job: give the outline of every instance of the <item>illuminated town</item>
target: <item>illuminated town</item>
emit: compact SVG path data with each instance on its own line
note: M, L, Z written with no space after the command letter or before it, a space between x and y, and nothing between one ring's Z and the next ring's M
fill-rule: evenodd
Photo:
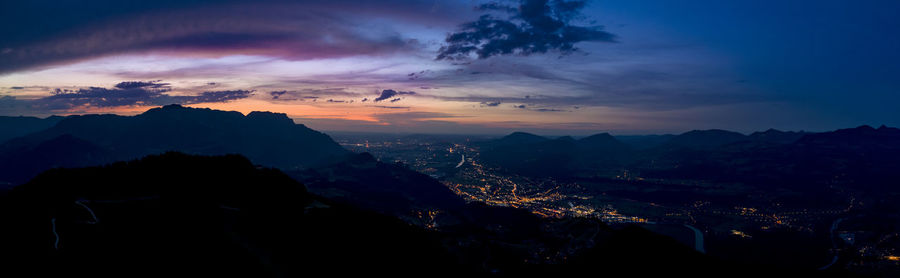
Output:
M387 138L377 141L338 136L337 141L347 148L356 152L368 152L385 162L402 164L419 172L436 178L455 193L469 202L479 202L491 205L526 209L537 215L548 218L583 217L598 219L609 225L625 225L636 224L651 230L676 237L693 229L707 236L707 242L711 236L737 241L752 241L756 235L779 231L811 235L830 235L843 241L834 243L828 252L853 258L847 263L848 267L868 268L900 265L900 249L896 249L900 240L897 233L882 235L856 230L846 221L829 231L829 224L835 221L854 217L854 207L862 202L848 193L845 200L830 207L805 207L789 206L768 196L746 192L739 186L730 187L686 181L665 181L646 179L627 171L601 181L577 181L527 177L488 167L480 162L480 152L477 142L484 137L439 139L411 137ZM662 199L657 201L642 195L652 196L653 191L665 187L689 186L729 196L746 194L732 203L692 194L690 198L675 201ZM426 228L435 228L434 219L439 212L427 211L420 216ZM688 245L694 244L694 238L681 236ZM670 227L683 227L691 228L674 230ZM647 188L636 189L635 183ZM848 250L854 250L852 255L848 255ZM864 242L860 237L868 237Z

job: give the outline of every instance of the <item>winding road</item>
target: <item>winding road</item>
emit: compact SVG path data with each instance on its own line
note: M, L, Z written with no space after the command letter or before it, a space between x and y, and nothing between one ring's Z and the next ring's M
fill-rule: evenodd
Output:
M692 230L694 233L695 244L694 245L695 250L702 253L706 253L704 246L704 237L702 231L690 225L686 224L684 224L685 227Z
M52 218L51 221L52 227L52 231L55 236L54 248L58 250L58 246L60 239L59 235L56 230L56 218Z
M838 226L845 218L839 218L834 221L831 226L830 231L830 235L832 243L832 248L833 252L835 252L834 256L831 262L828 264L824 266L819 268L818 270L825 270L829 268L835 264L838 260L839 258L839 254L837 251L837 247L838 242L835 239L835 231L837 230Z

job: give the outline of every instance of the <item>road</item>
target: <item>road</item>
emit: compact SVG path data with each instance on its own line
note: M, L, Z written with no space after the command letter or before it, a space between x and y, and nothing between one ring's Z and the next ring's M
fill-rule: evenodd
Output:
M834 253L834 257L830 263L818 269L819 270L825 270L829 268L835 264L838 260L839 258L839 254L837 250L838 245L837 247L838 242L835 239L835 231L837 230L838 226L845 218L839 218L832 223L830 230L830 235L832 243L832 249Z
M96 216L96 215L92 209L82 202L86 201L84 200L78 200L74 202L87 210L90 214L92 218L90 221L87 221L88 224L95 224L99 222L99 221Z
M694 245L695 250L702 253L706 253L704 246L704 237L702 232L698 229L690 225L686 224L684 224L685 227L691 229L694 233L695 244Z
M55 237L54 248L58 250L58 246L60 239L58 232L57 234L56 225L56 219L55 217L51 219L52 229L52 231Z

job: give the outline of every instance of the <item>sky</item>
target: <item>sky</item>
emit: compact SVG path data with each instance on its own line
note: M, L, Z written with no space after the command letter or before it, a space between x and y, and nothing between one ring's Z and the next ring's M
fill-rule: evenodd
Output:
M121 1L30 0L0 2L0 115L46 116L97 113L132 115L167 103L242 112L269 111L285 113L299 123L324 131L497 134L519 131L558 135L679 133L695 129L727 129L746 133L769 129L820 131L864 125L900 126L900 22L898 1L742 1L687 0L683 1L565 1L561 0L485 1L330 0L326 1L207 1L203 0Z

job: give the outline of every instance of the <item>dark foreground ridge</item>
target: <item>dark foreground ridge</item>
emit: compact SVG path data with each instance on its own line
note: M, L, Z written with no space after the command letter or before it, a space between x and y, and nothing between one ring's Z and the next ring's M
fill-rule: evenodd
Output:
M434 269L454 271L452 258L425 232L389 217L327 202L307 193L303 186L277 170L257 167L241 156L206 157L169 153L136 161L116 163L105 167L52 170L13 190L0 201L4 230L2 238L4 258L16 258L9 266L20 266L38 277L45 272L74 273L89 271L91 275L112 276L196 275L206 277L301 276L314 273L351 273L355 272L412 273Z

